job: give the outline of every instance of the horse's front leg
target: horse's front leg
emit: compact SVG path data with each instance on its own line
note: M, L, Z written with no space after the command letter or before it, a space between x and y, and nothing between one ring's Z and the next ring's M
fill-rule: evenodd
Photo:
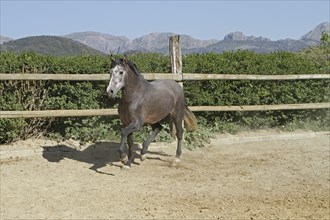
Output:
M129 167L130 167L131 163L133 159L133 132L137 131L141 129L143 125L143 122L140 120L138 120L133 123L130 124L126 127L122 129L121 136L121 141L119 149L119 153L120 159L121 162ZM127 156L125 152L125 144L126 138L129 146L129 155Z
M131 164L134 160L133 155L133 132L129 134L127 138L128 148L129 149L128 152L128 158L127 156L125 157L126 159L125 161L121 161L125 164L124 165L122 168L127 170L130 169L131 165Z
M119 152L120 161L124 164L126 164L128 160L127 154L125 152L125 145L126 137L122 135L120 145L118 152Z

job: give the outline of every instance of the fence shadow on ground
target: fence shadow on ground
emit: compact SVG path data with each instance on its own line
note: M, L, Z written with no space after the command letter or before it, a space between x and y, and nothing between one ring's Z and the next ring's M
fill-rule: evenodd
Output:
M90 145L82 150L77 149L66 145L46 146L42 146L43 150L42 155L47 161L52 162L59 162L65 158L75 160L81 162L87 163L92 165L89 169L101 174L114 175L112 174L97 170L108 165L113 166L121 167L119 157L118 151L119 147L119 143L113 142L101 142L94 144ZM170 157L170 155L161 152L148 150L148 155L153 155L147 159L150 159L164 161L160 156ZM136 161L139 161L140 155L136 152L140 152L140 147L135 143L133 150L135 159L132 164L137 165L141 165Z

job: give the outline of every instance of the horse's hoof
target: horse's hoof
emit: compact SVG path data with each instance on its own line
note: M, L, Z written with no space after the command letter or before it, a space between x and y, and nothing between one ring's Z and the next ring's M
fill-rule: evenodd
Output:
M180 166L180 159L179 158L175 158L171 163L172 168L173 167L177 167Z
M122 171L126 171L130 170L131 167L127 165L124 165L121 169Z
M142 154L140 158L142 162L143 161L147 159L147 154Z
M124 164L126 164L128 161L128 156L126 155L125 157L120 159L120 161Z

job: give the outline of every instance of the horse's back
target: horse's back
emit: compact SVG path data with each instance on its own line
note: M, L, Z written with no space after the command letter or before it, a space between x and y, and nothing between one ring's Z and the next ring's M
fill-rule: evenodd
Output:
M175 92L176 94L181 93L182 93L182 87L176 82L172 80L156 80L151 82L155 89L159 89L171 91Z

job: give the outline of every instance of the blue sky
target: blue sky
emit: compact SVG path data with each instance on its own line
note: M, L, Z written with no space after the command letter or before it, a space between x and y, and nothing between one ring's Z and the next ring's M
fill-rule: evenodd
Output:
M187 34L198 39L222 39L227 34L234 31L240 31L247 35L262 36L275 40L287 38L297 39L320 23L329 21L330 0L290 1L279 0L275 1L236 1L141 1L135 0L127 1L91 0L37 0L33 1L27 0L1 0L1 19L0 34L16 39L28 36L43 35L65 35L73 32L90 31L100 32L118 36L126 36L132 39L154 32L174 32L180 34Z

